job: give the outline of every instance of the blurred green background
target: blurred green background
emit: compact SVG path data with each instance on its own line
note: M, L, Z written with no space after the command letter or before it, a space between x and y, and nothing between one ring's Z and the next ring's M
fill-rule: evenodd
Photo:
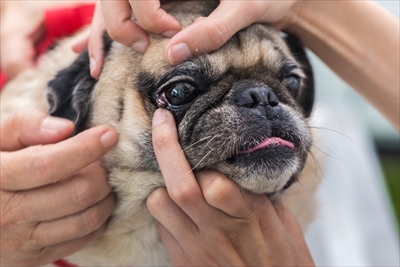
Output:
M387 189L393 207L393 211L397 220L397 226L400 234L400 160L399 151L395 149L389 149L385 146L380 146L378 141L377 143L377 147L379 154L380 161L382 169L385 179Z

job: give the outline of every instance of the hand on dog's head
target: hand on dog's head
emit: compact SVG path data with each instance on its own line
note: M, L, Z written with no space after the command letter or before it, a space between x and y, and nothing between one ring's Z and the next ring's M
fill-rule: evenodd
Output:
M168 109L175 115L181 145L190 164L196 169L210 168L222 172L242 187L256 193L276 193L289 186L298 179L304 165L311 146L311 135L306 122L312 110L314 98L314 86L311 68L304 49L296 38L290 35L283 37L270 26L255 24L237 33L223 46L215 52L195 58L171 67L164 62L163 52L167 39L161 36L151 36L151 44L143 55L106 38L104 69L98 81L91 78L87 53L83 53L70 67L59 72L49 84L47 92L51 107L50 114L74 120L76 127L76 133L94 125L108 123L119 131L121 141L108 158L108 166L115 164L152 171L159 171L151 145L151 120L153 112L159 107ZM178 7L173 3L165 8L185 26L201 16L207 16L216 6L214 2L203 4L180 2Z

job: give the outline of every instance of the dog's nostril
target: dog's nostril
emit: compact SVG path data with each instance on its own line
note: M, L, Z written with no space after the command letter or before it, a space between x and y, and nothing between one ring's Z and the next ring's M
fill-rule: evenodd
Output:
M268 94L268 101L269 105L273 107L278 105L279 103L279 102L275 94L271 91L269 91Z
M240 92L237 103L240 106L253 109L261 106L265 107L269 106L273 107L278 106L279 102L276 96L270 89L263 87L257 87L255 88L250 88Z
M261 104L258 95L257 95L253 93L251 93L249 98L248 100L250 101L245 101L242 105L243 107L250 108L254 108L260 105Z

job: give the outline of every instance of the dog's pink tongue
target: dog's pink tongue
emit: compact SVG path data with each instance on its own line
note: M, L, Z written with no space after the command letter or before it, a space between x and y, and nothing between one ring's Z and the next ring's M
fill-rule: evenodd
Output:
M266 147L271 145L278 144L291 148L294 148L294 144L292 142L285 140L282 139L278 137L272 137L266 139L257 145L250 149L245 151L241 152L241 154L247 154L255 151Z

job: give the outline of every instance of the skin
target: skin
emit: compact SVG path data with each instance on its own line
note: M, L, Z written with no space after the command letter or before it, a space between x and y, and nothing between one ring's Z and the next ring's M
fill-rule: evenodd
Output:
M35 55L34 44L42 38L44 34L43 13L39 11L42 7L36 7L32 9L19 2L3 1L1 3L1 16L0 20L2 25L0 34L1 40L0 61L2 69L6 72L7 77L12 78L25 69L29 68L34 66L34 59ZM20 17L20 19L16 20L16 16Z
M0 266L35 266L49 263L78 251L92 242L104 231L107 221L113 209L115 202L114 196L106 180L106 173L99 162L99 158L110 150L117 141L117 133L110 126L99 126L88 130L74 137L67 139L73 131L73 123L67 120L52 117L35 110L19 111L3 122L0 127L1 138L0 151L1 162L0 167L0 195L1 209L0 234L1 238L0 255Z
M194 175L178 142L178 138L173 115L166 110L160 109L155 112L153 120L153 145L166 185L166 189L162 188L156 190L148 197L147 206L154 217L160 222L159 227L160 236L166 248L173 266L314 266L313 262L299 226L294 216L278 201L272 204L266 196L254 194L241 189L230 179L215 171L202 171Z
M118 1L118 6L110 1L101 1L101 6L108 12L103 12L106 27L112 38L121 43L132 47L135 42L142 39L142 44L147 43L146 32L163 33L169 37L173 36L168 43L165 49L165 60L170 64L176 64L192 57L215 50L224 44L233 34L255 22L268 23L273 25L279 30L287 31L298 36L306 47L313 51L320 58L335 72L375 106L396 128L400 130L399 93L400 76L399 51L400 44L399 29L399 19L394 16L372 1L331 1L327 0L315 1L302 0L286 1L233 1L221 0L217 9L208 17L199 19L185 29L179 30L179 24L176 20L161 9L159 1ZM92 45L89 49L92 60L97 62L96 69L92 69L92 75L97 78L102 68L102 50ZM130 21L129 6L137 18L137 23ZM143 44L138 51L145 51ZM97 38L94 32L91 38ZM95 20L93 24L101 24Z
M19 73L24 70L35 66L36 60L35 45L39 43L45 35L46 30L44 23L44 10L62 5L63 6L74 6L85 1L32 1L10 0L2 0L1 5L0 26L1 24L0 39L1 48L0 53L0 60L2 71L4 71L8 79L12 79Z

